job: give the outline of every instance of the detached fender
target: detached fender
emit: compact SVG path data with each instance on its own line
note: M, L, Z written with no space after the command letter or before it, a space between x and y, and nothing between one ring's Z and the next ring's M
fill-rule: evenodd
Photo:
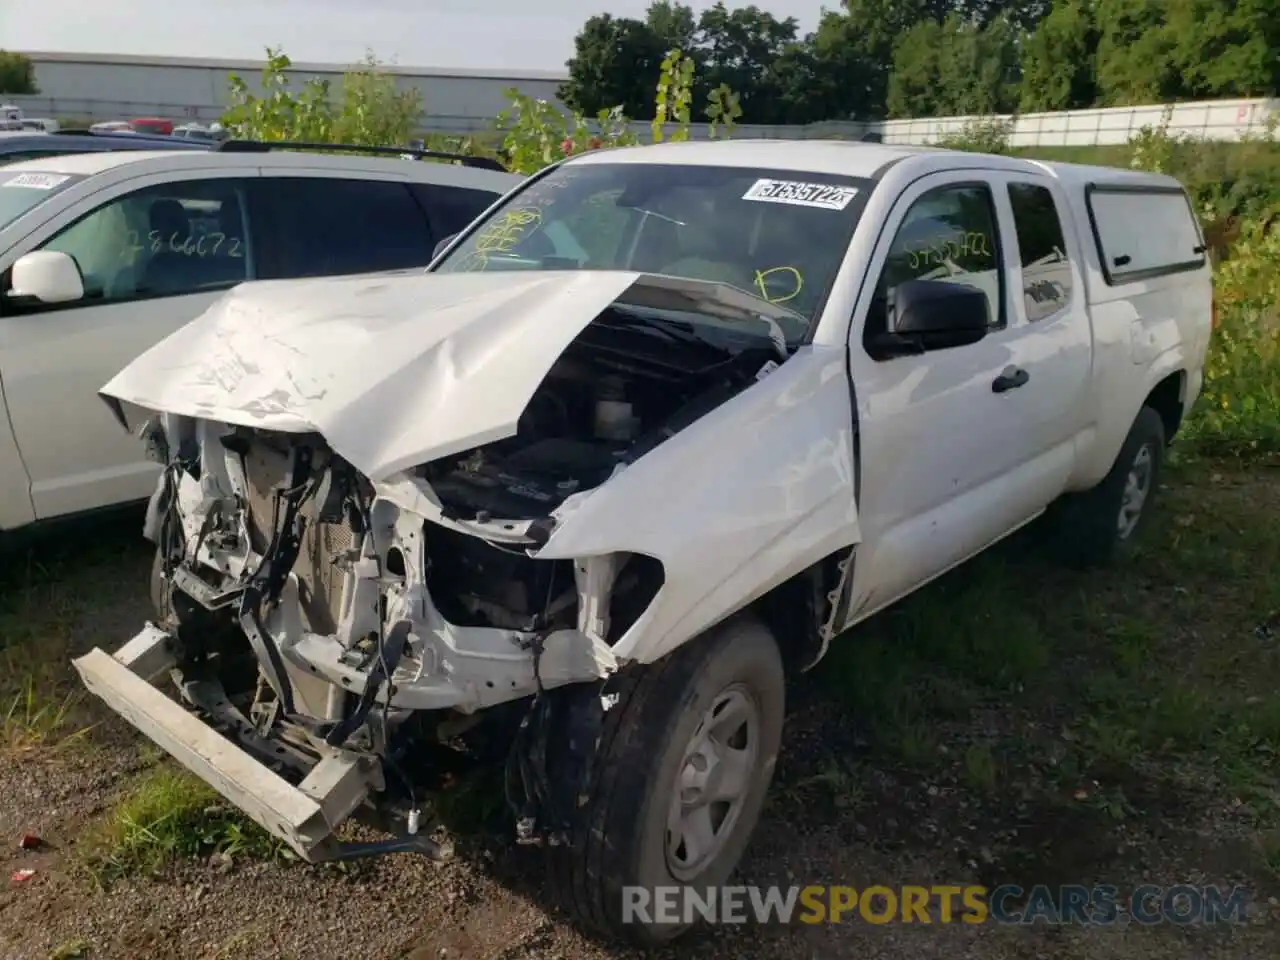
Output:
M663 583L651 604L612 648L619 659L654 661L826 556L860 540L854 482L853 423L844 349L807 345L763 379L667 441L598 488L570 499L556 512L557 526L537 556L552 559L577 559L615 553L641 553L662 562Z

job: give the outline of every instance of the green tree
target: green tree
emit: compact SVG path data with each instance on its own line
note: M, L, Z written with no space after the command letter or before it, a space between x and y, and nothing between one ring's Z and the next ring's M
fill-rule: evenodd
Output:
M23 95L38 94L38 89L35 79L34 67L29 57L20 53L0 50L0 93Z
M1164 30L1168 36L1170 62L1181 75L1181 92L1188 97L1203 98L1273 96L1280 92L1280 0L1167 0Z
M756 123L787 122L782 83L776 69L788 47L795 44L797 24L793 17L781 20L757 7L730 8L719 2L696 18L691 7L669 0L658 0L649 6L644 20L616 18L606 14L590 18L575 39L575 55L568 61L569 79L559 90L560 99L572 109L588 115L620 105L628 116L647 119L653 108L653 94L667 53L676 48L695 65L693 100L699 105L707 102L712 90L726 84L739 94L743 120Z
M1091 107L1097 99L1095 71L1098 43L1098 35L1093 18L1090 0L1057 0L1050 12L1023 43L1021 62L1020 108L1023 112L1068 110Z
M567 63L569 78L558 90L559 100L579 112L590 116L619 105L627 116L641 118L652 112L654 91L668 47L664 46L661 38L647 22L604 14L589 19L575 39L575 54Z
M1031 32L1050 11L1058 6L1061 0L954 0L954 3L941 3L942 11L935 4L935 19L944 19L950 12L958 13L964 20L985 26L999 19L1005 20L1019 31Z
M1014 26L1004 19L996 19L983 27L952 12L942 23L926 19L907 31L895 46L887 99L889 115L895 117L981 115L1009 112L1016 104L1018 81L1017 35Z
M671 0L655 0L647 9L644 22L657 36L664 49L669 50L677 48L687 51L692 51L696 44L698 29L698 19L691 7Z
M1172 38L1164 20L1169 0L1096 0L1094 15L1098 33L1098 47L1095 61L1099 99L1107 106L1138 105L1164 102L1176 99L1184 92L1181 71L1174 60Z
M939 19L949 7L949 0L845 0L840 11L824 11L816 30L801 42L785 49L774 69L789 123L802 123L830 119L880 119L886 115L886 99L895 41L917 24Z
M698 22L698 48L694 55L700 66L700 78L709 89L725 85L738 93L743 116L749 123L785 123L787 119L781 83L775 69L784 53L795 43L798 25L794 17L781 20L753 5L731 10L720 2L702 12Z

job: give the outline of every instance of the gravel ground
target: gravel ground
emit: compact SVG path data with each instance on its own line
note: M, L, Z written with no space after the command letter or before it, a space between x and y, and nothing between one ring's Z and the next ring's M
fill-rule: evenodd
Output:
M1045 738L1056 741L1054 707L1030 691L1013 704L986 703L928 724L930 762L909 764L877 748L877 735L819 673L796 681L776 786L738 882L754 884L867 884L1045 882L1245 883L1251 890L1250 923L1205 927L1024 927L954 924L727 926L701 932L654 956L794 960L839 957L1107 960L1114 958L1269 958L1280 956L1280 884L1257 853L1258 816L1241 814L1226 793L1169 787L1180 774L1175 764L1128 790L1129 814L1115 818L1046 804L1036 792ZM403 855L351 864L344 869L244 858L178 861L149 876L131 876L103 891L87 876L75 846L158 758L121 722L87 701L74 706L68 726L90 729L73 743L12 744L0 763L0 836L14 839L0 855L5 873L32 867L32 878L0 887L0 954L7 960L86 956L95 958L412 958L625 958L645 954L585 938L550 910L539 855L494 832L460 836L456 858L442 865ZM27 650L10 668L44 670L63 683L68 655L96 644L114 646L147 616L144 588L149 556L128 527L92 535L103 547L87 559L75 559L66 546L33 548L31 568L5 581L10 607L0 622L0 648ZM1005 761L994 789L977 790L967 752L978 739L1010 735L1016 727L1029 754ZM1272 476L1244 476L1228 493L1234 502L1280 507ZM17 838L27 832L43 838L39 851L18 850ZM831 780L833 756L850 780ZM1075 661L1065 659L1052 667L1070 672Z

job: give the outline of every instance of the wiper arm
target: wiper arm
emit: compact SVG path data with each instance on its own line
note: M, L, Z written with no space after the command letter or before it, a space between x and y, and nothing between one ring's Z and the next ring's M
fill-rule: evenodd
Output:
M778 355L780 362L787 360L790 356L785 332L777 321L767 315L759 314L758 318L769 327L769 338Z
M622 326L651 328L673 342L696 343L703 346L715 346L697 333L694 325L686 322L654 317L644 317L618 310L615 313L615 320Z

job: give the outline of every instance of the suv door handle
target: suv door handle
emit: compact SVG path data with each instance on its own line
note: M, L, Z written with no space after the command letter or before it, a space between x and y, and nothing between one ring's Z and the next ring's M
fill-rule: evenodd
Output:
M1021 387L1029 381L1029 375L1025 369L1011 366L1005 369L1002 374L995 379L992 384L992 392L1001 393Z

